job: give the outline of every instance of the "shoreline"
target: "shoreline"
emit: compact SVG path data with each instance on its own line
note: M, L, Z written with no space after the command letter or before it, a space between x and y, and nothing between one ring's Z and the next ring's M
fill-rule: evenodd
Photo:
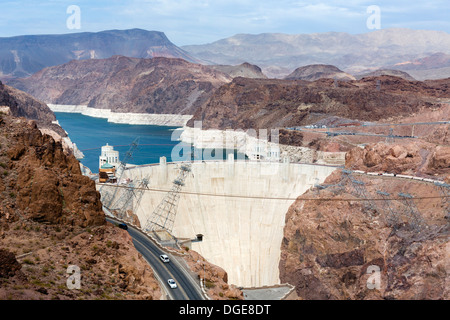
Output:
M311 163L335 165L342 165L345 161L345 152L335 152L337 153L316 151L306 147L292 146L269 142L264 139L257 138L242 130L228 130L210 129L206 130L196 127L187 127L186 123L194 116L190 115L160 114L126 113L116 113L111 111L111 109L102 109L90 108L84 105L64 105L48 104L49 108L54 112L77 113L90 117L105 118L108 122L135 125L146 125L169 126L178 127L173 131L181 131L178 141L189 144L198 149L212 149L235 150L239 153L244 154L251 160L288 161L292 163L302 162L303 163Z
M194 128L185 126L180 136L179 141L190 144L199 149L232 149L244 154L251 160L265 160L277 162L281 161L283 162L288 161L292 163L303 163L333 165L341 165L345 164L345 152L331 152L317 151L310 148L298 146L293 146L270 142L265 139L257 138L242 130L227 130L211 129L205 130L195 127Z
M162 114L131 113L124 113L112 112L111 109L103 109L91 108L85 105L67 105L47 104L50 109L54 112L77 113L92 117L101 118L105 118L108 122L125 124L136 125L152 125L165 126L184 127L188 121L192 118L192 115Z

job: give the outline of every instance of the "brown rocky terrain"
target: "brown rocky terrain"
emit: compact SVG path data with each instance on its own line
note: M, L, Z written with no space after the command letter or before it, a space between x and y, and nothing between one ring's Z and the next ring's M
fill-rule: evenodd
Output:
M209 297L214 300L243 300L243 292L233 285L228 285L228 276L226 271L220 267L209 262L196 252L188 249L187 254L184 258L192 272L196 273L199 279L204 283L205 289Z
M314 64L316 65L309 65L297 68L290 74L283 79L290 80L302 80L313 81L318 80L322 78L328 78L340 80L355 80L355 77L349 74L344 72L338 68L332 65Z
M443 146L422 142L398 144L387 144L382 142L375 144L369 144L363 148L355 148L349 151L346 155L346 165L355 170L361 170L367 172L386 172L418 176L431 176L433 177L440 176L445 179L450 176L450 146Z
M410 194L418 198L422 196L438 197L439 193L436 187L432 184L376 176L370 177L355 174L353 178L365 183L367 198L372 199L372 207L356 195L349 180L341 188L334 186L342 181L342 173L338 170L325 180L324 185L329 187L322 190L311 190L300 196L287 212L279 266L281 282L288 282L296 287L296 292L301 299L338 299L342 300L381 299L421 300L426 299L449 299L450 264L448 259L450 250L450 225L445 216L445 208L440 198L415 199L414 203L424 222L414 229L414 221L408 214L408 208L397 194L401 192ZM375 191L388 191L392 200L388 203L395 215L388 210L386 202ZM372 282L378 278L379 281L375 287ZM403 146L392 146L395 151ZM446 174L450 171L447 165ZM380 273L372 274L374 270Z
M230 83L224 85L214 92L208 101L200 108L196 112L187 125L192 126L195 120L203 120L203 129L237 129L290 127L310 124L331 116L363 121L379 121L396 117L404 117L416 113L442 108L442 100L450 98L449 79L423 82L411 82L397 77L387 76L365 78L358 81L338 81L337 88L333 79L322 79L311 82L296 80L254 79L236 78ZM377 90L377 82L379 81L381 89Z
M106 222L100 201L100 196L95 187L94 182L81 174L79 164L73 155L67 156L63 151L61 144L49 136L41 134L34 121L2 114L0 120L0 190L1 194L0 219L0 299L160 299L161 291L150 267L135 249L127 232ZM81 288L72 290L66 286L68 265L77 265L81 271Z
M86 105L93 108L110 109L115 112L120 112L180 114L193 114L198 107L210 96L215 89L232 80L229 75L201 65L191 63L181 59L174 59L159 57L148 59L131 58L120 56L116 56L106 59L94 59L70 62L62 65L44 69L28 78L12 80L7 83L24 91L45 102L55 104Z

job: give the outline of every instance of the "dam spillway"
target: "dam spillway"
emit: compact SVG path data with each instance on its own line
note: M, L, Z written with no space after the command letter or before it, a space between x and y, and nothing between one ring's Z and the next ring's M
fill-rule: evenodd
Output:
M172 232L175 237L194 239L197 234L203 234L203 242L192 242L191 248L198 252L210 262L223 268L228 274L228 283L244 287L258 287L280 283L278 267L286 213L295 199L316 183L322 183L337 167L330 166L307 164L249 161L232 161L204 161L192 162L191 171L186 178L179 200L176 217ZM141 226L145 225L147 220L163 199L172 186L179 173L180 163L166 163L164 157L160 164L137 166L125 169L122 177L135 181L145 178L149 179L148 186L150 190L144 192L139 207L134 209L134 213L138 216ZM113 188L105 185L103 192L112 192ZM121 193L117 191L116 198Z

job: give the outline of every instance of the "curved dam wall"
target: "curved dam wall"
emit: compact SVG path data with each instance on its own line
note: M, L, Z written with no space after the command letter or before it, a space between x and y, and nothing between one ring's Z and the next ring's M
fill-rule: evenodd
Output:
M196 234L204 234L203 242L192 242L191 248L199 253L209 261L227 270L229 283L245 287L255 287L280 284L278 267L286 212L295 199L316 183L321 183L336 167L305 164L256 162L227 160L227 161L193 162L191 172L187 177L182 191L195 194L185 194L181 192L173 232L175 237L195 239ZM179 163L166 163L163 158L159 165L139 166L125 170L123 176L136 180L149 177L149 188L170 190L173 182L179 172ZM142 226L167 193L152 190L144 193L139 208L135 211Z

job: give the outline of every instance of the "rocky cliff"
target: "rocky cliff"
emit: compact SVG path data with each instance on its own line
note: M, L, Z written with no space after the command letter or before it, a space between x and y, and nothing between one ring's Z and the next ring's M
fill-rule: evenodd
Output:
M200 281L202 281L205 290L210 298L214 300L243 300L243 292L234 285L228 284L228 273L222 268L209 262L203 257L195 251L189 249L184 258L192 272L196 273Z
M0 118L0 239L0 299L160 299L161 292L149 266L136 251L127 232L106 223L100 200L100 194L96 191L94 182L81 174L79 163L72 155L68 156L63 152L62 145L49 136L41 134L34 121L2 114ZM67 267L75 264L81 272L81 288L73 290L66 285Z
M37 100L33 97L26 93L4 84L0 80L0 107L8 107L11 115L18 117L24 117L28 119L35 120L39 127L50 129L56 132L63 137L67 134L57 125L51 123L56 120L56 119L54 114L45 103Z
M223 84L231 81L231 77L223 73L201 65L190 63L181 59L160 58L142 59L115 56L107 59L74 61L59 66L47 68L28 78L9 81L10 85L26 92L47 103L69 105L86 105L92 108L110 109L114 112L146 113L159 114L193 114L200 105L205 102L214 90Z
M336 170L324 183L325 189L311 190L299 197L287 212L280 264L280 280L295 285L298 296L302 299L350 299L354 300L367 299L448 299L450 294L448 285L450 270L448 255L450 251L450 225L446 216L445 205L439 197L440 193L433 184L407 181L395 178L370 177L363 175L356 175L352 178L363 182L368 199L383 199L376 191L390 192L389 201L372 200L371 206L358 195L348 180L344 180L341 172ZM419 219L412 218L410 208L397 194L401 192L408 193L418 198L413 201L419 213ZM433 197L428 199L418 199L422 196ZM448 165L445 172L449 173Z

